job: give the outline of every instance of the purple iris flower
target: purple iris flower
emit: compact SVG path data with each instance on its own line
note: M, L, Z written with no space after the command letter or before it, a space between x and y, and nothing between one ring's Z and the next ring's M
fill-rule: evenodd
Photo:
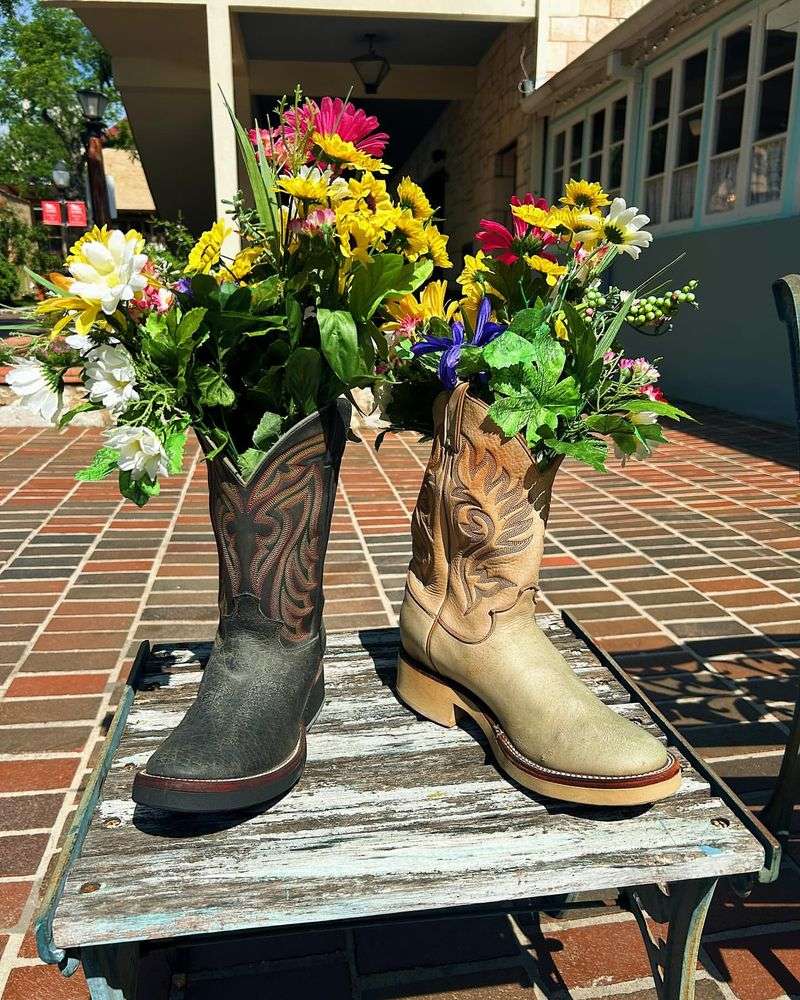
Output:
M467 346L481 347L488 344L505 331L506 325L489 322L488 318L491 312L491 301L483 297L478 310L472 342L467 342L464 324L458 321L451 323L451 338L430 335L411 346L412 353L416 356L442 351L438 369L438 376L445 388L453 390L458 382L457 367L463 348Z
M191 296L191 280L187 277L182 277L176 281L173 286L174 290L179 293L184 295Z

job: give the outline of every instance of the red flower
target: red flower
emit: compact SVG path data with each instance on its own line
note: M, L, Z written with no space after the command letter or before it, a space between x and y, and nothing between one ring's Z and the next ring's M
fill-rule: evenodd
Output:
M324 135L337 135L356 146L360 151L377 158L381 157L389 140L388 134L377 131L379 123L377 118L366 113L349 102L344 102L339 98L333 99L326 96L321 101L319 105L310 98L296 110L292 108L284 113L284 128L287 141L296 134L304 135L311 131L316 131Z
M641 394L654 401L665 401L666 399L665 395L659 387L651 384L643 387L639 390Z
M492 254L502 263L512 265L518 260L522 253L537 253L548 259L556 259L550 254L542 249L556 242L556 238L553 234L531 225L513 215L512 220L513 232L499 222L483 218L475 238L484 252ZM536 197L528 192L523 199L513 195L510 202L511 206L532 205L546 211L550 207L545 199Z

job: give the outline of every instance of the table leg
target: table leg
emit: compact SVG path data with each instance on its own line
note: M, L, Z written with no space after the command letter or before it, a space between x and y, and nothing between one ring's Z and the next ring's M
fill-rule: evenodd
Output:
M84 948L80 953L91 1000L136 1000L139 958L139 944L131 943Z
M791 825L794 806L800 799L800 697L795 707L791 732L785 751L780 771L774 791L760 818L762 822L778 840L788 839Z
M695 973L704 922L717 882L717 878L706 878L670 884L664 888L654 885L635 887L627 892L629 903L641 930L651 967L659 1000L695 1000ZM655 937L646 923L646 914L658 923L666 924L666 940Z

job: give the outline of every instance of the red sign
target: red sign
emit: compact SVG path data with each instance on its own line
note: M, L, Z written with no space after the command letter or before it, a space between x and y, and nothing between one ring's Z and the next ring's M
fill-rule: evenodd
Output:
M87 209L85 201L66 201L66 207L67 225L71 227L80 228L87 228Z
M54 200L42 200L40 204L42 213L42 223L48 225L56 225L60 226L62 222L61 202Z

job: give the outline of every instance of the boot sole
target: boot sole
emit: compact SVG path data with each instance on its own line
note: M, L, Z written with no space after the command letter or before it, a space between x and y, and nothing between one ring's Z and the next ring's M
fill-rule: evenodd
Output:
M168 811L186 813L211 813L240 810L261 805L280 797L293 787L302 775L306 761L306 733L318 718L324 706L325 698L324 677L321 673L308 698L297 746L290 756L277 767L255 775L229 779L188 779L149 774L145 770L135 775L131 798L138 804Z
M625 777L577 775L542 767L529 759L515 747L488 708L470 692L461 686L433 674L423 665L401 650L398 661L396 693L405 704L427 719L448 728L458 725L458 712L466 713L478 724L488 741L498 767L522 787L543 796L571 803L604 806L630 806L648 804L671 795L679 788L681 781L680 764L670 753L666 767L650 774Z

